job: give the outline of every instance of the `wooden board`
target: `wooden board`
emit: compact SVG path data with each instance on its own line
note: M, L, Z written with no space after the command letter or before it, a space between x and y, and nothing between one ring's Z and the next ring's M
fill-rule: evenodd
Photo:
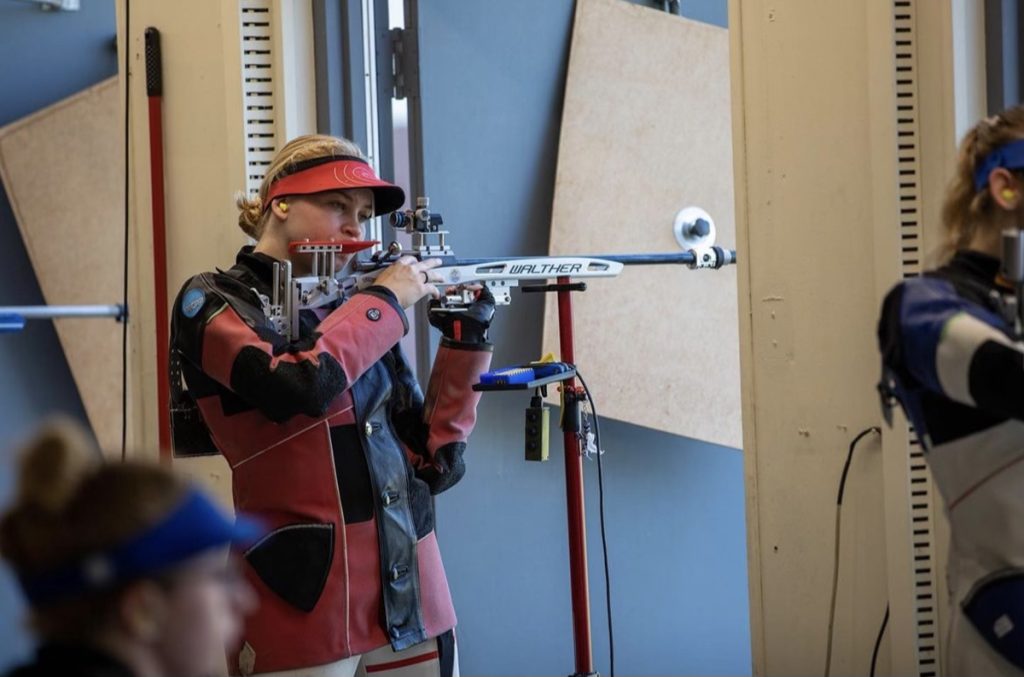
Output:
M0 129L0 173L29 256L47 304L114 304L122 298L124 162L122 132L123 121L117 78L113 78ZM121 403L121 325L110 319L64 319L54 323L89 420L103 449L120 449Z
M715 221L719 246L735 247L728 41L727 30L618 0L579 0L576 10L560 140L550 246L550 254L600 254L681 251L672 233L677 211L694 204L706 210ZM574 295L577 364L595 396L600 414L627 422L732 447L741 447L741 426L736 269L690 271L683 267L628 267L618 279L590 281L588 292ZM544 349L558 354L557 314L553 297L547 301Z

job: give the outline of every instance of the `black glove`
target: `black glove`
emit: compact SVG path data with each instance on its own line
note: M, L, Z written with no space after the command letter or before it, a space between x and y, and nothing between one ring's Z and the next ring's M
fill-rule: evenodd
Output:
M479 344L486 343L488 339L487 332L495 311L495 300L488 288L485 286L477 292L475 300L464 309L455 312L444 310L441 302L437 300L431 300L428 309L428 316L430 324L440 329L444 337L455 342Z

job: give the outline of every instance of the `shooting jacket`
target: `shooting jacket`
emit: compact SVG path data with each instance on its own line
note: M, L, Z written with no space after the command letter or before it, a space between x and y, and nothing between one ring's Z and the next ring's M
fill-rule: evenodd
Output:
M944 668L949 674L1023 675L1024 667L1024 522L1024 346L1015 335L1012 288L999 276L1000 261L979 252L961 251L945 267L897 285L885 299L878 328L883 365L883 386L899 398L922 445L934 481L943 498L951 530L948 570L951 624Z
M244 553L246 574L259 594L260 609L248 619L242 643L230 650L229 663L234 673L268 672L324 665L389 644L399 651L452 629L456 621L435 535L431 496L453 486L464 474L463 456L479 396L470 388L490 363L490 344L469 345L443 340L436 356L425 399L397 343L407 330L406 315L389 290L377 286L356 294L332 310L301 310L299 338L288 343L266 320L259 295L269 296L273 259L244 247L231 270L197 275L184 284L173 309L173 349L180 354L184 378L198 405L216 446L231 465L235 508L261 518L272 531Z

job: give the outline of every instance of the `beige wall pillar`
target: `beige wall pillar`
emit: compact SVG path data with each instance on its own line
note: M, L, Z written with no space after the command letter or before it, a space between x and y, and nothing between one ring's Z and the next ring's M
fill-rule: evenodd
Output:
M266 21L271 66L260 71L270 75L274 110L259 113L274 131L273 145L278 148L288 136L315 131L311 10L307 4L265 0L184 0L172 3L155 0L131 0L129 31L125 40L126 1L118 0L118 31L122 77L127 46L129 67L131 160L130 197L132 205L130 302L131 308L130 402L131 446L152 453L157 445L155 322L153 307L153 254L149 143L143 31L150 25L160 30L163 62L163 111L169 304L188 276L217 267L228 268L245 239L238 226L233 194L246 188L248 175L263 168L253 161L252 140L246 136L257 126L247 114L243 94L246 78L254 69L243 69L243 22ZM182 469L211 483L225 496L229 489L228 474L221 458L177 461Z
M826 671L829 607L835 555L835 519L838 484L851 439L866 427L882 425L875 385L880 374L875 332L881 295L905 273L921 270L945 179L952 164L953 133L951 24L949 3L914 0L869 0L862 2L730 0L730 18L740 298L742 383L754 671L761 675L821 675ZM925 575L914 571L906 426L864 439L855 452L844 497L831 674L866 674L887 602L893 613L879 662L879 674L918 674L919 661L937 655L937 647L919 651L917 581L938 587L942 534L931 523L928 544L936 558ZM935 634L942 634L938 608L931 603ZM932 522L940 519L937 505L927 511Z

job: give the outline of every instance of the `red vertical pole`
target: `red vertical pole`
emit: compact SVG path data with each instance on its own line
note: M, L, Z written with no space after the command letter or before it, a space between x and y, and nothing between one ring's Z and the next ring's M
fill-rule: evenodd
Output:
M590 675L594 673L593 665L590 618L589 593L582 458L582 453L577 433L570 425L565 425L563 430L571 590L573 618L576 675ZM561 288L557 293L558 302L561 361L575 365L571 293L567 288L570 283L569 277L559 277L557 281ZM575 379L571 378L562 383L566 397L574 397L576 393Z
M145 48L149 130L153 236L154 299L156 334L158 430L161 462L169 463L171 459L171 450L169 404L169 322L166 247L166 236L164 190L164 166L162 136L162 82L159 31L151 26L145 30Z

